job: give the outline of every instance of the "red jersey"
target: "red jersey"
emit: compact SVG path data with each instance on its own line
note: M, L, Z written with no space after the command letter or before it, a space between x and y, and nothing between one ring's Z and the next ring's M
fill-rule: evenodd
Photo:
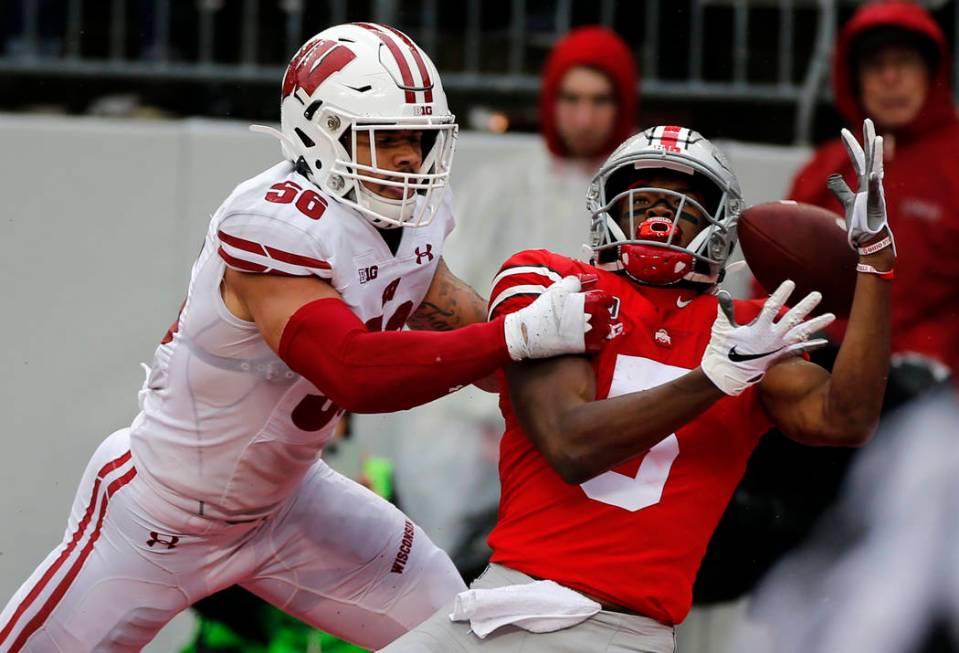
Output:
M759 403L755 386L738 397L724 397L698 418L656 444L647 453L577 486L565 483L523 431L514 414L504 383L500 403L507 427L501 443L500 473L502 490L498 522L489 539L493 561L533 576L552 580L668 624L681 623L691 607L693 581L710 538L745 469L750 454L771 423ZM494 282L490 305L492 316L510 313L530 303L544 288L566 275L586 273L598 276L598 287L618 299L613 309L614 327L623 331L591 362L596 375L597 400L655 387L676 378L699 366L717 313L717 297L686 290L644 287L629 282L626 278L544 250L521 252L507 261ZM749 322L761 311L761 300L735 302L737 322Z

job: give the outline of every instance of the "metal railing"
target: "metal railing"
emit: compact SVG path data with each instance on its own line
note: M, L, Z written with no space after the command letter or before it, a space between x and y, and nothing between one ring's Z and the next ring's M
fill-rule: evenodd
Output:
M643 78L641 92L648 98L729 100L795 104L794 141L808 143L816 103L824 98L829 54L836 35L838 0L538 0L466 0L442 3L437 0L176 0L3 0L7 8L6 42L0 42L0 72L7 73L265 83L277 83L289 57L306 37L326 26L363 18L396 25L411 34L437 60L446 89L491 92L534 92L539 86L538 67L547 48L573 25L592 21L618 30L638 51ZM776 43L763 54L776 59L760 76L749 71L757 56L753 42L758 34ZM719 32L724 51L706 47L710 37ZM680 63L668 50L678 42L685 45ZM224 42L235 44L229 57L217 56ZM959 14L956 10L955 36L959 41ZM731 24L731 28L717 27L717 21ZM456 57L443 57L445 51L455 51ZM797 24L802 16L807 17L801 30Z

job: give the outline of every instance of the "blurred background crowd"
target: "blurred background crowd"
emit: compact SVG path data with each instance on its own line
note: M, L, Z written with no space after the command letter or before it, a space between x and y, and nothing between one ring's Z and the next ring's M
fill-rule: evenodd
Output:
M431 0L7 0L0 15L0 108L19 111L40 106L73 114L126 109L134 102L104 106L97 99L121 95L174 117L197 115L262 120L276 119L276 85L292 53L305 38L326 26L360 19L396 24L425 48L443 73L444 85L463 128L536 132L538 122L535 101L540 85L539 73L557 38L578 25L597 24L613 30L623 39L642 74L640 127L667 122L694 124L711 137L774 143L817 142L835 133L841 122L829 106L828 61L837 33L860 2L844 0L613 0L469 0L447 3ZM956 33L955 9L949 0L924 2L950 41Z
M959 557L956 543L959 413L950 379L959 366L959 212L959 126L954 99L959 10L955 1L854 3L835 0L468 0L442 3L431 0L5 0L0 18L0 111L48 116L38 130L39 173L85 165L58 152L57 140L81 114L100 118L94 130L195 117L274 122L278 119L278 88L288 58L306 38L332 24L363 19L395 25L416 40L437 62L469 155L454 165L455 230L444 256L455 272L483 293L502 261L521 249L545 248L580 259L589 226L583 198L589 179L616 145L639 129L658 124L682 124L728 144L734 158L749 159L748 174L739 173L748 199L785 197L842 212L824 186L829 173L852 174L837 132L870 116L885 137L886 194L899 253L894 290L892 363L883 431L865 450L819 450L796 445L773 432L764 438L709 547L695 590L696 609L678 632L679 651L959 651ZM495 521L498 496L497 454L502 425L495 398L471 387L433 404L401 415L354 417L330 456L331 463L396 502L450 553L467 582L480 573L489 557L484 538ZM189 651L341 650L343 646L280 616L237 589L197 607L202 616ZM5 206L4 240L19 246L31 232L16 225L38 219L16 201ZM37 127L10 115L0 118L7 167L15 164L9 133ZM122 425L124 413L92 416L91 435ZM739 294L764 292L743 276L728 281ZM2 513L20 516L26 499L13 497ZM94 134L85 154L92 160L105 157ZM4 285L14 285L22 270L4 266ZM163 308L177 302L140 285ZM817 362L829 367L835 346L816 353ZM8 288L4 305L23 306L22 297ZM143 149L134 159L148 170L151 152ZM44 183L57 192L57 174L50 172ZM22 382L4 401L31 390ZM834 345L843 338L840 324L829 335ZM207 168L220 167L212 144ZM10 364L42 364L26 355ZM205 223L202 215L170 217Z

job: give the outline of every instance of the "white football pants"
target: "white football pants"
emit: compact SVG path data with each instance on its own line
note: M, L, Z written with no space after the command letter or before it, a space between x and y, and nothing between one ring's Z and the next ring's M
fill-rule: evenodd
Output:
M161 501L139 477L130 453L128 430L121 430L108 437L95 452L82 478L61 544L37 567L0 614L0 653L23 651L75 653L90 651L126 652L140 650L175 615L203 597L237 583L290 614L318 628L368 648L381 648L431 615L465 587L447 555L393 505L317 461L290 498L271 516L251 523L231 524L198 517Z

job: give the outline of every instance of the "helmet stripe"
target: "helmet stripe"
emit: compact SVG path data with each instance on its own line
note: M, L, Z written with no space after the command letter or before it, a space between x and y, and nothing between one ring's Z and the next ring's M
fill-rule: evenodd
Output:
M408 103L415 103L415 92L409 89L415 86L410 66L403 54L394 40L376 24L359 22L354 24L370 31L371 31L379 37L381 41L385 44L397 63L405 89L405 101Z
M662 135L660 139L661 144L665 150L673 152L679 152L680 150L677 143L683 129L683 127L672 125L664 126Z
M383 26L388 30L400 38L411 50L422 80L422 84L426 89L424 95L424 102L430 103L433 102L432 84L429 73L419 49L406 34L390 26Z

